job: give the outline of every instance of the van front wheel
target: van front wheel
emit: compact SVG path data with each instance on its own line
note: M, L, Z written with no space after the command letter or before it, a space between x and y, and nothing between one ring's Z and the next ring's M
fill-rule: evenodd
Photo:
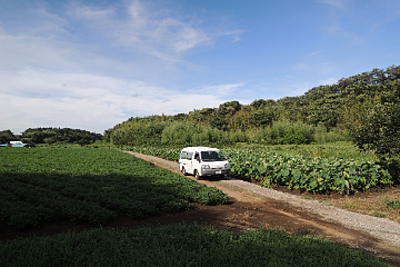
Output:
M199 172L196 170L195 169L195 174L194 175L197 180L201 179L200 178Z
M183 166L181 171L184 177L185 176L187 175L186 170Z

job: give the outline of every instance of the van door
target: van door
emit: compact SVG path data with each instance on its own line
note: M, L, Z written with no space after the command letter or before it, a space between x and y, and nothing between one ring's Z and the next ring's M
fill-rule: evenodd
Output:
M193 174L193 153L194 155L193 151L189 151L191 152L188 152L187 157L186 172L192 174Z
M201 165L200 162L200 153L196 151L193 156L191 163L191 168L192 172L191 172L194 176L194 170L198 170L200 172Z

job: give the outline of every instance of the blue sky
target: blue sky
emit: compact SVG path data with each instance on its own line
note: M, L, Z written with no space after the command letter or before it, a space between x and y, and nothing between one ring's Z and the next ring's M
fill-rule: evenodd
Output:
M76 1L0 0L0 130L22 131L28 128L45 127L76 128L100 133L131 117L183 113L208 107L217 107L223 102L236 100L246 105L257 99L278 99L288 96L299 96L315 86L336 83L339 79L377 68L384 69L393 65L400 65L400 0L287 0L265 1L203 0L199 1L179 0L126 0Z

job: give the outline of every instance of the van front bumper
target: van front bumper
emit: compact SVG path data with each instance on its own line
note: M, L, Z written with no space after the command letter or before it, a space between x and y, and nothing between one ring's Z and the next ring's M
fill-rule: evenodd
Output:
M202 172L201 176L211 176L225 174L229 174L230 172L230 168L226 169L202 169L201 172Z

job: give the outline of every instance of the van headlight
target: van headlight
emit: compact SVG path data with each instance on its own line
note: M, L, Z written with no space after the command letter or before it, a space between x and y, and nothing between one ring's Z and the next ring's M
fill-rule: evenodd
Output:
M202 165L202 169L210 169L210 166L208 165Z
M230 168L229 162L228 164L227 162L224 166L225 169Z

